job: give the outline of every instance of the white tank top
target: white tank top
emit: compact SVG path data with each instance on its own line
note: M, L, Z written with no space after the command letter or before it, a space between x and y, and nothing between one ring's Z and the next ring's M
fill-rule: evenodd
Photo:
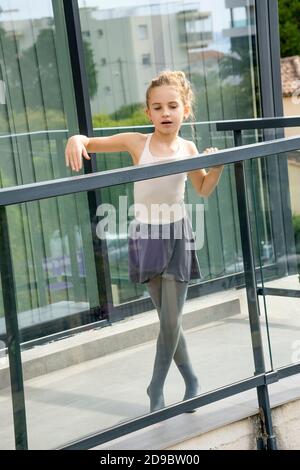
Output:
M183 218L186 214L184 199L185 189L185 184L187 177L187 173L181 173L135 182L134 185L134 215L137 220L144 223L154 224L158 224L174 222ZM161 162L172 161L186 156L183 150L183 139L178 136L179 144L176 154L169 157L159 157L151 154L149 147L151 138L153 134L148 134L144 148L138 164L158 163Z

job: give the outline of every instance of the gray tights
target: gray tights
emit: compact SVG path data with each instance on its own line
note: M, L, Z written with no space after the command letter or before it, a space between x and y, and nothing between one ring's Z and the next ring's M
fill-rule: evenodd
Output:
M151 279L147 284L148 290L152 300L157 310L160 321L160 329L157 341L156 352L153 373L151 381L147 390L150 400L150 411L154 411L165 407L164 401L163 392L164 383L172 361L174 360L185 382L186 389L184 399L188 399L197 395L199 390L199 383L191 364L187 349L186 341L183 334L182 323L182 312L188 288L188 283L164 278L160 275Z

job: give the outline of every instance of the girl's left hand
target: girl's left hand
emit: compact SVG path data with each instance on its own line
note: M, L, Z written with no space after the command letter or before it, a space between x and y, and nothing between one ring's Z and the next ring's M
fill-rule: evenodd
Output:
M210 148L206 148L203 153L206 154L208 154L216 152L220 149L217 148L211 147ZM217 170L223 169L224 165L217 165L211 168L214 168L219 169Z
M210 147L211 148L206 148L203 153L205 154L217 152L219 150L218 148Z

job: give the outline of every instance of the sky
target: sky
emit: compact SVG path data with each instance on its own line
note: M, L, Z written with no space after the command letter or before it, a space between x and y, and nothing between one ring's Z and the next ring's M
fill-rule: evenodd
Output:
M178 5L179 8L199 8L200 11L211 11L213 20L213 30L216 32L228 27L229 21L229 10L225 10L225 0L202 0L198 1L178 0L101 0L79 0L79 7L95 7L101 10L148 6L162 8L162 6L172 9L172 5ZM5 10L0 13L0 21L17 20L29 18L53 17L52 2L51 0L0 0L0 11ZM11 10L16 8L18 12L6 12L6 10ZM54 1L62 1L60 0L52 0Z
M165 8L171 9L172 5L177 6L181 9L190 9L188 8L198 9L201 11L207 11L212 12L213 24L213 31L221 31L226 28L228 28L229 22L229 10L225 8L225 0L202 0L198 1L178 0L108 0L79 0L79 6L82 7L84 6L89 7L93 6L103 10L117 8L150 6L154 7L156 4L160 7L165 6Z
M7 21L11 19L15 20L19 20L29 18L53 17L53 13L52 4L51 0L0 0L0 21ZM15 10L15 9L19 11L15 12L10 12L6 10Z

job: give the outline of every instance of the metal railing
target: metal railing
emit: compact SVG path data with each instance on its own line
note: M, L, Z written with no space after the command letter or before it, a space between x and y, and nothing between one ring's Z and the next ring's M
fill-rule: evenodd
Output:
M247 130L266 130L273 129L271 130L279 129L281 132L283 128L298 127L300 128L300 117L295 116L293 117L286 117L264 118L257 119L235 120L221 121L215 123L217 131L233 131L234 141L236 147L243 145L242 131ZM257 289L257 293L262 296L269 295L273 295L289 297L299 297L299 291L288 289L279 289L262 287L262 288ZM300 279L300 272L299 274L299 281ZM300 136L300 129L299 134Z
M90 448L142 428L195 408L253 388L257 388L258 401L263 414L266 438L261 437L260 448L276 449L276 440L273 431L268 391L268 384L293 374L300 372L300 364L295 364L273 371L266 371L265 367L260 329L259 309L257 295L262 291L256 287L253 251L245 186L244 163L249 160L266 157L281 153L298 150L300 146L300 137L291 137L223 150L207 155L203 154L176 161L125 168L91 174L0 189L0 255L3 296L8 343L16 449L24 449L28 448L24 391L19 334L15 301L15 296L8 230L6 219L6 206L103 188L116 185L195 170L214 166L217 160L218 165L235 164L236 187L238 192L240 225L244 262L246 286L255 369L255 376L215 391L209 392L181 403L169 407L146 416L135 419L61 447L63 449L75 449ZM288 120L276 121L276 125L296 125L295 117ZM252 120L253 129L268 124L259 120ZM236 145L240 144L241 128L235 129L236 135ZM218 122L217 130L233 130L221 128Z

